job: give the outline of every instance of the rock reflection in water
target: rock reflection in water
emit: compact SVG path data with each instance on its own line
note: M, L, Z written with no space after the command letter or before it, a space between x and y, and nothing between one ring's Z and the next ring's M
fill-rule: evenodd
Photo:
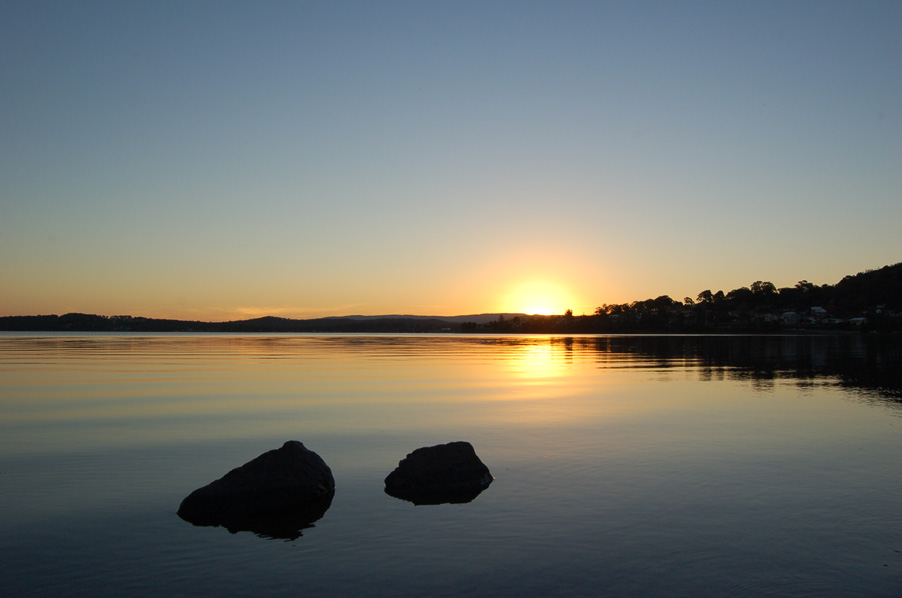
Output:
M314 527L314 523L322 518L331 505L335 492L331 492L317 500L306 503L290 510L264 515L228 518L215 523L193 521L187 517L181 516L187 521L198 526L220 526L226 528L232 534L243 531L249 531L263 538L293 540L302 536L302 530Z
M424 493L415 494L413 493L400 492L394 493L387 488L385 489L385 493L393 497L410 502L417 506L424 505L457 504L462 504L471 502L483 492L488 486L488 483L484 488L472 489L460 491L452 491Z

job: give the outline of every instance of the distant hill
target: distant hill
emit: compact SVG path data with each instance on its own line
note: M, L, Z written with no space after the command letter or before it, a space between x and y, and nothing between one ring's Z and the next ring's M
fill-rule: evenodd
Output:
M478 324L482 324L493 321L499 320L499 316L505 319L512 319L516 317L527 317L527 314L521 313L484 313L480 314L455 316L428 316L406 315L392 315L370 316L357 315L345 316L341 318L360 320L385 319L414 319L439 320L445 322L456 323L473 322Z
M272 332L366 333L391 332L459 332L462 323L484 324L502 318L514 319L519 314L484 314L448 317L403 315L326 317L313 319L293 319L269 316L251 319L225 322L208 322L150 318L127 316L107 316L77 313L58 315L16 316L0 317L0 330L5 331L151 332Z

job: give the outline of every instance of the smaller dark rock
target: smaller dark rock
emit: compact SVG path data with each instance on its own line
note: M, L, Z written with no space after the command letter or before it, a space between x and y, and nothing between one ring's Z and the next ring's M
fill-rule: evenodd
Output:
M293 539L301 535L300 530L309 527L324 515L334 495L335 484L331 470L321 457L298 441L287 441L281 448L267 452L209 484L196 490L183 500L177 514L183 519L198 526L224 526L232 532L247 530L269 537Z
M488 469L479 458L471 444L462 440L445 444L420 448L407 455L385 479L385 492L394 497L412 502L416 505L470 502L489 486L494 479Z

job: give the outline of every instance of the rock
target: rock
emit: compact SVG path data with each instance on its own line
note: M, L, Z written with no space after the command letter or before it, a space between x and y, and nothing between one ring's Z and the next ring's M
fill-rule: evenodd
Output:
M419 448L407 455L385 479L385 492L394 497L418 504L466 503L471 501L490 485L494 478L476 454L472 445L467 442L459 441L428 447Z
M207 485L194 491L183 500L177 514L183 519L198 526L224 526L232 532L248 530L265 536L294 539L301 535L300 530L309 527L324 515L331 503L335 487L332 471L319 455L308 449L299 441L287 441L281 448L269 451Z

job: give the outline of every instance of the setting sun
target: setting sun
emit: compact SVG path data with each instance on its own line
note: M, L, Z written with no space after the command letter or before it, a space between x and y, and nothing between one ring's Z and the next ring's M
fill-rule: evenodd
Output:
M520 285L508 296L505 309L508 311L533 315L541 315L562 314L568 309L572 307L573 299L570 294L557 284L545 281L535 281Z

